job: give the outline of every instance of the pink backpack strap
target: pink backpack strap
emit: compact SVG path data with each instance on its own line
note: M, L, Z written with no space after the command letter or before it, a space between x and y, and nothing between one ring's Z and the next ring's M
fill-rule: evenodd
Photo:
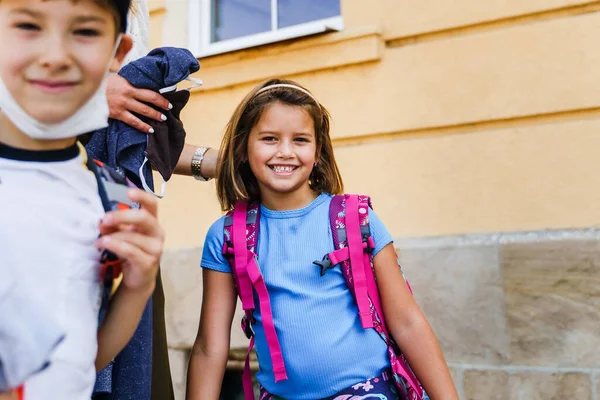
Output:
M357 195L347 195L345 200L346 208L346 223L347 245L349 250L350 262L354 284L354 293L358 305L359 315L363 328L373 328L373 323L369 301L366 273L367 265L364 264L364 255L368 255L363 248L363 243L360 229L359 214L367 214L369 209L359 208L359 200Z
M385 324L383 311L371 260L375 244L371 236L368 216L369 208L372 208L369 196L347 195L336 196L332 199L330 207L330 221L335 250L324 257L323 261L314 263L321 266L322 276L327 269L341 263L341 268L349 289L356 299L363 328L372 327L378 331L387 345L393 373L403 378L404 382L396 380L397 384L404 389L411 399L419 400L428 398L419 382L401 353L395 355L397 347L390 335ZM365 324L363 311L367 306L370 324Z
M266 285L258 265L257 246L260 218L260 205L256 203L250 204L243 201L238 201L233 211L227 214L225 221L223 254L228 258L245 315L242 320L242 329L250 341L245 363L243 377L244 394L247 400L254 399L254 395L249 363L249 357L254 344L254 332L251 325L255 322L253 312L255 308L254 299L254 292L256 292L260 305L263 326L271 358L276 382L287 379L287 376L280 345L274 324L271 305Z
M249 205L245 202L238 202L234 210L233 217L233 222L232 241L234 253L234 258L233 258L235 269L231 268L237 278L239 295L244 311L254 310L254 300L251 282L247 268L249 247L251 247L252 243L247 243L246 226L252 224L256 225L256 221L248 223L248 214L247 209Z

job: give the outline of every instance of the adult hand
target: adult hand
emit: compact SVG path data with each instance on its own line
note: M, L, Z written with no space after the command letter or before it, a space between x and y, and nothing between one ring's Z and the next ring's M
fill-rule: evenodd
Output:
M157 200L154 196L139 189L134 189L129 192L129 199L140 204L142 208L115 211L107 213L100 224L100 231L102 235L97 242L97 247L113 252L120 258L123 275L122 286L129 290L144 292L153 292L159 263L163 251L164 241L164 234L157 217Z
M143 132L153 133L152 127L141 120L135 114L141 115L159 121L166 121L166 116L145 103L153 104L157 107L168 111L172 106L169 101L155 91L137 88L132 85L124 78L116 74L108 77L107 86L107 96L110 113L110 118L119 120Z

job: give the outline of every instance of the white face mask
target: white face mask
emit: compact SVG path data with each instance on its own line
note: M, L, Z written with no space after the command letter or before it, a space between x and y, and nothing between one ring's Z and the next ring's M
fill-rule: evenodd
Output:
M107 81L110 64L106 69L105 77L97 90L91 98L80 108L72 115L63 121L51 124L41 122L32 117L28 114L18 105L0 77L0 108L8 119L22 132L33 139L42 140L54 140L75 137L81 134L88 133L108 126L109 110L106 94ZM111 63L120 44L122 34L119 34L116 41L110 60Z

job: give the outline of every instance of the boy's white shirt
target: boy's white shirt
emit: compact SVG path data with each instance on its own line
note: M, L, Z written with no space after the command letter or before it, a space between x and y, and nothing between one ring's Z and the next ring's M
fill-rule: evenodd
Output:
M94 175L84 165L84 156L80 155L73 159L59 162L38 162L22 161L0 158L0 233L3 263L7 263L36 298L44 304L67 336L50 357L51 366L26 381L25 388L27 400L50 399L90 400L96 376L95 365L97 346L98 313L100 301L99 253L94 244L99 234L99 222L104 214Z

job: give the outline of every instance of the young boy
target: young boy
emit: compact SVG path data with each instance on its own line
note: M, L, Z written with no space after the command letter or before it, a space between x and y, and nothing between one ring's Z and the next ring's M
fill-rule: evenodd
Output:
M95 175L86 167L86 152L76 142L77 135L107 126L108 110L105 93L108 67L116 68L131 47L131 39L124 33L129 0L0 0L0 167L0 274L6 273L19 281L19 287L26 287L28 296L64 331L64 338L49 358L47 367L23 382L25 400L49 399L90 400L96 372L112 360L131 338L146 304L153 291L164 238L156 216L156 201L153 196L138 190L128 192L129 201L141 204L139 209L104 212ZM100 328L97 323L101 291L100 281L99 250L109 250L121 259L123 278ZM22 315L23 321L32 316ZM2 319L1 324L12 323Z

